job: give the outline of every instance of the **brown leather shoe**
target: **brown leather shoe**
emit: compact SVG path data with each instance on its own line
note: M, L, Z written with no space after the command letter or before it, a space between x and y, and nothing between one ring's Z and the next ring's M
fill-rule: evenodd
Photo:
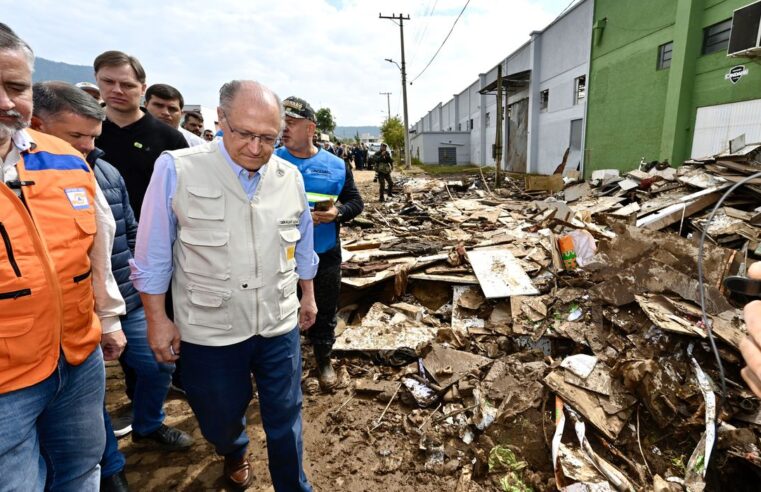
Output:
M244 457L237 459L232 459L225 456L224 471L224 476L234 487L240 490L244 490L252 484L254 479L253 471L250 462L250 455L247 453Z

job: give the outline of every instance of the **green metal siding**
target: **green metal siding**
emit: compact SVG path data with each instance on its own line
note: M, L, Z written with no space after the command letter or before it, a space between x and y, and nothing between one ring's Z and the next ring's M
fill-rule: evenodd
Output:
M646 160L665 159L678 164L688 158L691 149L693 127L698 107L761 98L761 65L746 58L728 58L725 52L702 55L703 28L731 18L733 10L748 4L751 0L596 0L588 98L585 168L586 176L596 169L617 168L625 171L635 168L643 156ZM670 41L675 43L671 69L657 70L658 46ZM731 66L745 64L750 73L734 85L723 78Z

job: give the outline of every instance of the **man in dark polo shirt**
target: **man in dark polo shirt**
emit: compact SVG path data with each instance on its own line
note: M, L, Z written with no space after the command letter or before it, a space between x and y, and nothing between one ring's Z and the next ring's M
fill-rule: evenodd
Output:
M146 73L140 62L134 57L120 51L105 51L94 60L95 79L106 108L106 119L103 123L101 136L96 139L96 146L105 152L104 159L117 168L124 180L135 217L139 220L144 196L152 174L155 161L163 151L189 147L187 141L179 131L157 119L140 107L141 98L146 90ZM137 376L130 367L122 363L128 397L133 398ZM182 389L178 368L173 372L172 387ZM114 421L115 430L122 432L127 422ZM166 301L167 312L172 315L172 298L167 294Z
M96 146L105 152L105 157L124 177L133 210L139 220L144 195L151 177L155 161L163 151L189 147L187 141L179 131L156 119L140 107L140 101L146 89L146 74L140 62L134 57L119 51L106 51L97 57L94 62L95 78L105 104L107 120L103 122L102 134L96 141Z

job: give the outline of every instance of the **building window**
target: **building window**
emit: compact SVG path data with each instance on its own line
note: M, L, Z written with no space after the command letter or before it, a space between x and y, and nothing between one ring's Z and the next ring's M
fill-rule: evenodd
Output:
M580 76L575 79L574 104L575 106L584 100L586 96L586 76Z
M724 21L705 28L703 31L703 45L702 54L708 54L727 50L731 29L732 19L728 19Z
M474 126L474 121L475 120L471 119L469 121L469 130L473 130Z
M549 89L540 92L540 111L546 112L548 110L549 100Z
M673 47L673 42L669 42L659 46L658 51L658 58L657 69L659 70L666 69L670 68L671 64Z
M487 128L491 126L491 117L490 112L487 112L485 115L485 125Z
M457 131L460 132L462 131L462 127L461 123L458 123L457 126Z

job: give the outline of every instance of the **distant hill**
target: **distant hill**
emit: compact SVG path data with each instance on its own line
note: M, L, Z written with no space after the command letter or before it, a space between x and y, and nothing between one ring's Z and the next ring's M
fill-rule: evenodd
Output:
M92 66L75 65L48 60L40 57L36 57L35 62L35 69L33 75L33 81L38 82L50 80L59 80L74 83L86 81L94 83L94 76Z
M376 126L337 126L334 131L335 136L342 139L354 137L358 132L360 136L367 133L374 137L380 137L380 127Z

